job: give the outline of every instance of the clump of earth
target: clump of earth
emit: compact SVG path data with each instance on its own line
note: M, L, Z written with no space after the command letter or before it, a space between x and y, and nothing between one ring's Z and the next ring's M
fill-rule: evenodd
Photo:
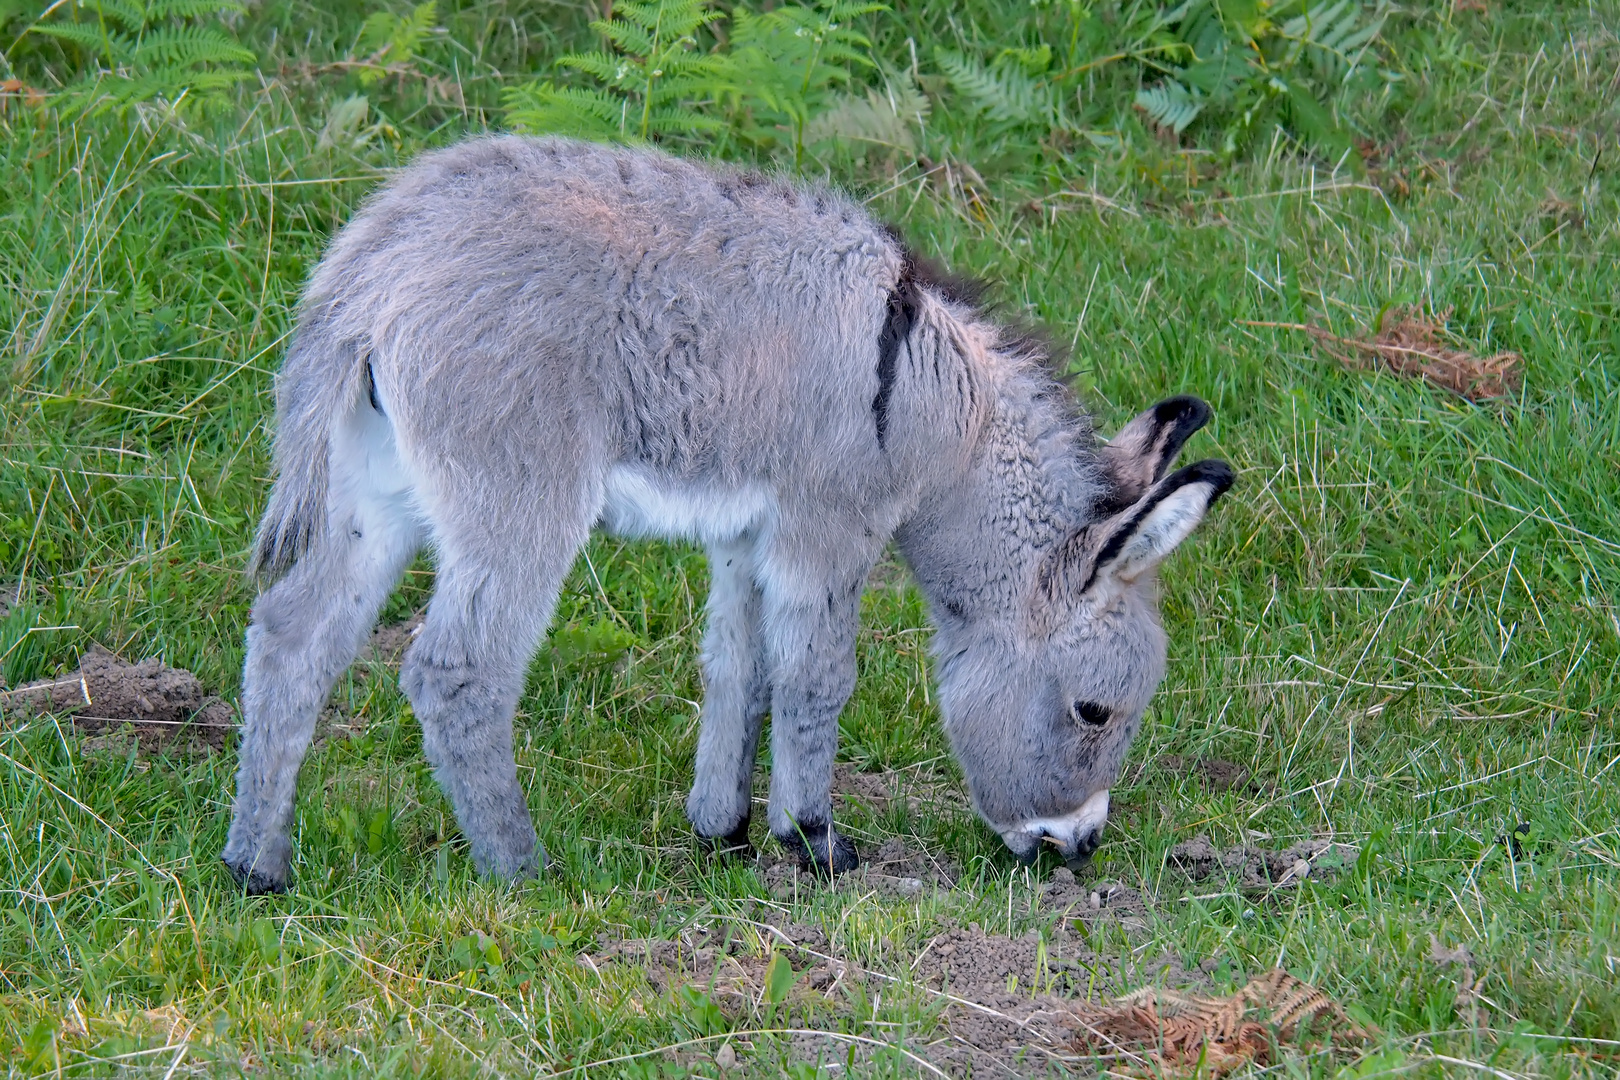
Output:
M236 724L232 707L219 697L209 695L193 672L168 666L153 658L133 664L96 644L82 656L79 670L0 692L0 710L9 718L51 714L69 716L75 728L91 736L84 744L87 749L124 750L131 735L141 751L150 752L184 746L220 750Z
M1041 889L1041 905L1044 910L1055 911L1065 918L1077 919L1088 924L1115 919L1127 933L1138 933L1147 930L1151 913L1150 905L1142 892L1119 881L1082 879L1066 867L1058 867Z

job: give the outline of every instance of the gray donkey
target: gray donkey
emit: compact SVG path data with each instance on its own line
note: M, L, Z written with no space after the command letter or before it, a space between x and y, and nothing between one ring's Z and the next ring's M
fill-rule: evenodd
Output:
M398 176L343 229L310 281L278 386L277 475L252 563L265 588L252 609L243 687L245 730L225 863L250 892L286 887L296 774L334 680L352 663L404 568L425 544L437 553L436 589L400 677L480 872L520 878L546 865L513 760L513 710L564 579L594 524L628 536L686 537L705 545L713 574L703 658L706 692L687 813L696 832L722 849L747 847L752 772L764 716L773 717L769 830L811 867L838 873L857 865L854 846L834 829L830 789L840 712L853 688L859 599L870 569L892 537L914 572L934 617L940 708L978 810L1018 856L1033 857L1044 840L1069 859L1084 859L1098 846L1112 784L1166 664L1152 573L1233 481L1219 460L1167 472L1182 444L1210 415L1195 397L1162 402L1101 445L1029 345L1010 336L920 264L856 204L833 191L681 161L659 152L500 136L429 154Z

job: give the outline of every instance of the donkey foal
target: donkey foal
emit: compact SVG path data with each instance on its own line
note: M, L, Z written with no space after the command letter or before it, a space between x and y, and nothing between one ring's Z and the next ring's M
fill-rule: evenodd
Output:
M296 775L332 684L354 659L403 569L425 544L437 551L437 587L401 678L479 871L510 879L545 866L512 756L512 714L562 582L593 524L624 534L694 538L707 548L713 577L703 658L706 688L688 815L697 833L723 847L747 847L752 768L764 718L773 717L769 830L808 864L834 873L856 865L855 849L833 826L830 788L839 714L853 687L859 597L870 568L892 537L914 571L935 619L940 708L980 814L1026 859L1045 841L1077 860L1098 846L1112 784L1166 663L1152 573L1233 480L1222 461L1168 469L1209 409L1193 397L1162 402L1102 445L1039 362L1042 358L921 271L899 242L848 199L827 190L692 164L648 151L501 136L426 155L381 192L340 233L310 281L278 384L277 477L259 533L253 568L266 587L253 608L244 675L245 732L225 862L251 892L285 888Z

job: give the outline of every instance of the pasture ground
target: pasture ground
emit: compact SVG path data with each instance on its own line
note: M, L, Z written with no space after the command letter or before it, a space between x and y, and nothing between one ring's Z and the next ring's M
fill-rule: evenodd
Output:
M1489 2L1421 5L1402 22L1403 75L1424 88L1360 175L1329 170L1280 141L1233 165L1144 135L1043 171L986 168L968 189L911 167L865 185L879 213L1072 343L1077 388L1106 431L1160 396L1195 391L1216 411L1186 454L1230 459L1241 482L1163 574L1171 669L1117 787L1108 837L1088 877L1017 865L969 811L930 701L925 610L901 567L882 566L864 603L859 687L842 720L840 818L870 863L830 888L774 864L713 864L690 839L682 811L695 735L704 558L689 546L592 541L557 616L573 635L538 661L518 721L518 761L556 873L510 889L475 879L394 677L389 640L341 682L301 780L292 894L244 899L217 862L230 810L234 751L81 730L62 717L7 718L0 741L0 1045L10 1073L299 1076L718 1075L841 1070L864 1075L1148 1068L1074 1049L1053 999L1161 986L1226 994L1275 967L1319 987L1375 1032L1366 1043L1290 1051L1265 1071L1294 1076L1611 1076L1620 1060L1620 319L1620 145L1616 141L1620 7ZM185 122L157 115L66 124L10 98L0 119L0 325L7 335L0 463L4 675L10 685L73 670L94 641L132 660L159 656L234 702L249 589L239 571L266 485L270 381L300 282L381 167L489 119L442 105L386 116L369 150L323 148L317 101L345 14L268 4L248 27L280 63L226 115ZM1478 405L1419 382L1340 366L1298 323L1357 338L1400 304L1434 313L1459 348L1523 355L1523 388ZM578 35L579 11L489 3L459 6L473 79L485 44ZM1202 835L1217 852L1333 844L1302 881L1268 888L1241 854L1227 866L1172 856ZM432 583L424 561L391 602L385 622L405 623ZM943 26L951 10L922 4L917 25Z

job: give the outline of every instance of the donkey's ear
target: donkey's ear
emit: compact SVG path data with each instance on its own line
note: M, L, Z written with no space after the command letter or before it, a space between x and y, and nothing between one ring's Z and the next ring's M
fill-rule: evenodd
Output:
M1158 482L1137 504L1118 516L1097 550L1086 581L1077 590L1081 595L1099 589L1108 590L1133 583L1152 570L1193 532L1211 507L1235 482L1234 472L1225 461L1205 460L1184 468Z
M1203 400L1194 396L1178 396L1163 401L1135 417L1099 450L1103 469L1112 489L1108 505L1113 510L1124 509L1141 499L1153 485L1160 481L1189 437L1208 422L1212 410Z
M1194 530L1216 500L1232 486L1235 476L1225 461L1205 460L1184 468L1158 482L1144 497L1122 512L1080 528L1059 543L1039 565L1030 613L1035 627L1049 632L1079 603L1105 602L1149 573Z

